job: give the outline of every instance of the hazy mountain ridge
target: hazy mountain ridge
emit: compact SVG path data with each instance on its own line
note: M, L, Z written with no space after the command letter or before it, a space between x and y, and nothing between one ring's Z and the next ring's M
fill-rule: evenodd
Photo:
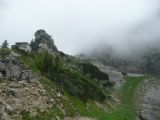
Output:
M103 64L115 67L116 68L120 71L124 71L130 73L128 72L135 73L139 73L148 74L159 75L160 71L160 65L159 61L160 57L160 47L159 49L160 42L159 44L158 40L156 44L151 44L144 48L143 51L131 50L134 52L124 56L121 53L117 54L116 52L116 55L113 49L112 51L112 48L107 49L103 50L100 49L100 52L97 48L97 51L92 52L89 54L85 54L79 55L79 58L82 59L86 59L90 60L101 61ZM136 46L135 47L136 49Z

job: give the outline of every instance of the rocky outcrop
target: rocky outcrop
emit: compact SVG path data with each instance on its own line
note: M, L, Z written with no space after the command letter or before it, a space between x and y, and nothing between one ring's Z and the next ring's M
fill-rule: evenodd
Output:
M50 52L57 51L57 47L55 46L54 41L51 36L47 34L44 30L37 30L35 33L35 39L31 41L31 46L33 51L41 52L45 50L49 51Z
M138 95L139 96L138 103L138 113L137 117L138 116L137 120L160 120L160 80L157 78L153 78L151 79L152 78L145 80L140 87L138 91L139 92Z
M13 56L10 56L4 59L0 59L0 78L3 79L16 80L18 81L25 80L29 82L30 81L36 80L35 79L31 71L32 70L30 70L25 66L22 64L21 63L18 58Z

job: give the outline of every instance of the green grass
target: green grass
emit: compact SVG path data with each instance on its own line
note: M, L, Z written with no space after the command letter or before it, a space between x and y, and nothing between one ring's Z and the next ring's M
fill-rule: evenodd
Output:
M80 116L85 116L89 117L96 118L99 120L135 120L136 118L136 110L135 97L135 93L139 84L147 77L127 77L126 80L126 82L122 88L119 93L120 98L122 102L120 106L114 107L111 111L107 113L105 112L101 109L96 107L95 103L92 101L91 100L86 103L81 101L77 98L69 95L68 93L64 91L64 94L65 98L62 98L61 101L62 102L64 106L63 108L66 112L67 115L73 117L78 114L82 115ZM49 109L43 112L38 112L38 116L34 117L35 120L50 120L56 116L57 116L62 119L63 119L63 115L61 111L55 106L52 108L47 108ZM23 112L22 117L23 115L23 120L29 120L33 119L30 115L28 112ZM53 81L51 81L46 79L40 82L46 82L42 84L49 86L47 88L50 86L51 88L54 87L49 85L53 85Z
M63 113L62 113L58 107L54 106L50 108L47 108L44 110L43 111L37 110L37 115L35 116L31 116L30 112L26 111L23 111L22 114L22 120L52 120L56 118L57 116L60 120L64 119Z
M57 78L58 81L63 80L62 83L66 82L70 81L69 82L73 84L73 86L69 86L67 89L71 88L72 92L82 92L82 90L84 90L84 94L82 96L86 95L85 97L91 99L86 99L90 102L86 103L83 100L83 102L79 99L70 95L67 96L68 99L62 99L62 102L64 106L65 111L67 111L67 115L70 116L74 116L78 113L79 113L83 116L93 117L98 119L99 120L135 120L136 114L135 94L137 87L141 81L142 81L147 77L128 77L126 78L126 82L125 84L119 92L120 97L122 102L121 105L115 107L113 104L114 109L111 109L111 111L107 113L102 111L102 110L97 108L94 102L89 100L94 98L103 98L103 90L101 90L96 83L85 76L84 76L75 72L70 72L66 70L68 69L65 69L59 74L65 76L66 80L62 77L63 78ZM60 118L64 118L60 110L56 107L45 111L43 112L39 112L35 119L40 120L49 120L53 118L51 117L55 117L55 115L50 113L56 113L56 116L59 116ZM37 73L41 74L40 70L36 67L35 61L40 61L40 57L38 56L31 56L27 54L21 57L21 60L37 74ZM46 78L46 79L41 81L47 88L51 88L47 91L52 94L52 89L56 86L51 83L54 82L50 80ZM30 118L30 113L26 112L23 112L22 117L23 115L23 120L29 120ZM53 72L52 76L54 76L58 77L58 74ZM76 86L78 89L74 89L72 88ZM112 101L110 105L112 108ZM71 102L74 105L70 105ZM53 79L54 81L55 83L55 79Z
M94 102L92 101L87 102L89 103L85 103L81 101L77 98L66 94L65 95L69 99L63 100L62 101L63 105L64 103L64 108L67 113L68 116L73 116L77 114L77 112L81 114L82 116L86 116L96 118L99 120L135 120L136 118L136 109L135 98L135 94L137 87L140 83L142 81L147 77L126 77L126 82L120 91L119 94L120 97L122 102L121 105L118 106L107 113L96 107ZM40 119L42 120L49 119L47 120L51 119L50 113L49 115L48 112L44 112L42 113L40 112L36 119ZM54 88L56 86L51 86L49 85L53 85L52 81L48 80L44 79L46 80L40 81L44 84L48 86L48 84L51 88ZM24 119L22 120L29 120L29 113L26 112L25 114L25 111L23 115ZM58 114L56 115L62 117L57 112L57 109L52 109L49 113L53 110L54 112L52 113L56 113ZM71 106L70 103L72 103L74 107ZM77 109L75 111L74 106ZM53 91L48 91L51 92ZM89 106L86 105L88 104ZM47 117L49 118L46 118Z
M136 92L138 85L147 77L127 77L126 80L126 82L122 88L119 93L120 95L121 101L122 101L121 105L120 105L109 113L104 112L100 111L99 112L97 111L86 113L87 115L87 116L91 117L96 118L99 120L135 120L136 118L136 110L135 93Z

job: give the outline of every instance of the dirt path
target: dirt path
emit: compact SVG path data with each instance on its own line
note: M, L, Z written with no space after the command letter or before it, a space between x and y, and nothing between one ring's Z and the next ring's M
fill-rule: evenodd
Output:
M85 117L80 117L76 119L79 120L96 120L94 119L93 119Z

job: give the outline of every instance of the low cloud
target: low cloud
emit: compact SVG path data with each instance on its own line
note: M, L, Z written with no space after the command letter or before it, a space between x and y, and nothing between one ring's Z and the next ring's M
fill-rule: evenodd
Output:
M39 29L44 29L55 39L55 43L59 49L67 53L71 54L75 54L92 50L98 47L100 48L102 44L107 46L109 45L113 47L114 49L120 53L124 53L129 54L130 49L135 45L140 48L146 44L159 39L160 24L159 15L160 2L156 0L91 0L28 0L1 0L0 3L0 42L6 39L12 44L17 41L26 41L30 42L33 37L35 31Z

